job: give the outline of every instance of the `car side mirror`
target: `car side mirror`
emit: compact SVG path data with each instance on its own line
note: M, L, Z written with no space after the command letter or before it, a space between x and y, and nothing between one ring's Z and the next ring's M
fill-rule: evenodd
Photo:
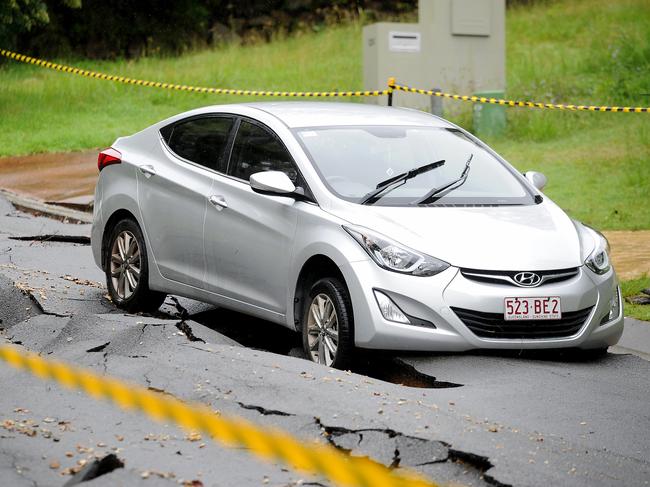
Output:
M249 180L251 188L256 192L267 194L288 195L296 191L296 187L286 174L280 171L265 171L252 174Z
M537 189L541 191L544 189L548 181L546 176L542 173L534 171L527 171L524 175L529 182Z

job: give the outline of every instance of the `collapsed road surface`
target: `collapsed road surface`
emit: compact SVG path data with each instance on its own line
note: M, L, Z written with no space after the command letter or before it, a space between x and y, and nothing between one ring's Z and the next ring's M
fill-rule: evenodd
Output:
M410 467L439 482L467 485L649 485L650 363L634 355L612 354L597 358L565 355L467 354L367 355L352 372L332 370L301 359L296 336L274 325L184 299L170 297L156 316L122 314L107 300L101 271L95 267L87 241L89 226L64 223L20 212L0 199L0 322L2 341L136 383L164 394L209 405L218 414L237 414L264 425L276 425L305 440L327 442L351 454L368 456L393 468ZM304 477L278 464L262 463L241 449L225 448L197 435L128 412L0 365L0 485L63 485L69 482L91 485L329 485L325 479Z

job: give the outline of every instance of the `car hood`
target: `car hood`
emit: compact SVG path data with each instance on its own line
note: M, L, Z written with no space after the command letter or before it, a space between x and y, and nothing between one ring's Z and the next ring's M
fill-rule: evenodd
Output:
M350 204L329 210L339 218L380 233L412 248L443 260L454 266L474 269L495 270L548 270L575 267L582 265L580 237L574 223L561 209L546 199L542 204L523 206L475 207L396 207L366 206Z

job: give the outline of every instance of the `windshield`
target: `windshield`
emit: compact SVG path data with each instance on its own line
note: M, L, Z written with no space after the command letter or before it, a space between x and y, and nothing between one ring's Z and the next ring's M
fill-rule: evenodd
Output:
M383 182L390 178L434 162L444 160L444 164L434 170L423 172L402 182L396 187L382 194L373 204L380 205L400 206L417 204L428 194L457 180L464 170L469 157L471 157L471 169L463 183L423 204L432 205L517 205L534 204L533 196L514 176L511 171L485 148L475 142L458 129L429 127L380 126L348 126L344 127L321 127L296 129L296 134L322 179L331 191L341 198L356 203L361 203Z

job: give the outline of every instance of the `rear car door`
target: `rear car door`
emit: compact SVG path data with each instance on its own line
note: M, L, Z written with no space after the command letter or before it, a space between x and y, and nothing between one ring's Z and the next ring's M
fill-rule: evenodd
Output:
M227 176L216 176L211 190L214 203L207 211L205 223L205 243L207 271L206 281L209 289L230 299L230 306L270 319L280 320L286 311L288 276L297 221L297 205L304 204L290 197L276 196L258 194L251 189L249 182L250 175L260 171L273 170L283 171L299 186L300 176L291 156L277 135L263 125L249 119L240 119L232 147Z
M213 175L225 162L224 153L234 121L232 117L225 115L205 115L181 120L161 129L161 141L154 152L157 156L138 168L138 197L144 225L153 256L162 276L168 279L196 287L202 288L206 270L203 243L203 227Z

